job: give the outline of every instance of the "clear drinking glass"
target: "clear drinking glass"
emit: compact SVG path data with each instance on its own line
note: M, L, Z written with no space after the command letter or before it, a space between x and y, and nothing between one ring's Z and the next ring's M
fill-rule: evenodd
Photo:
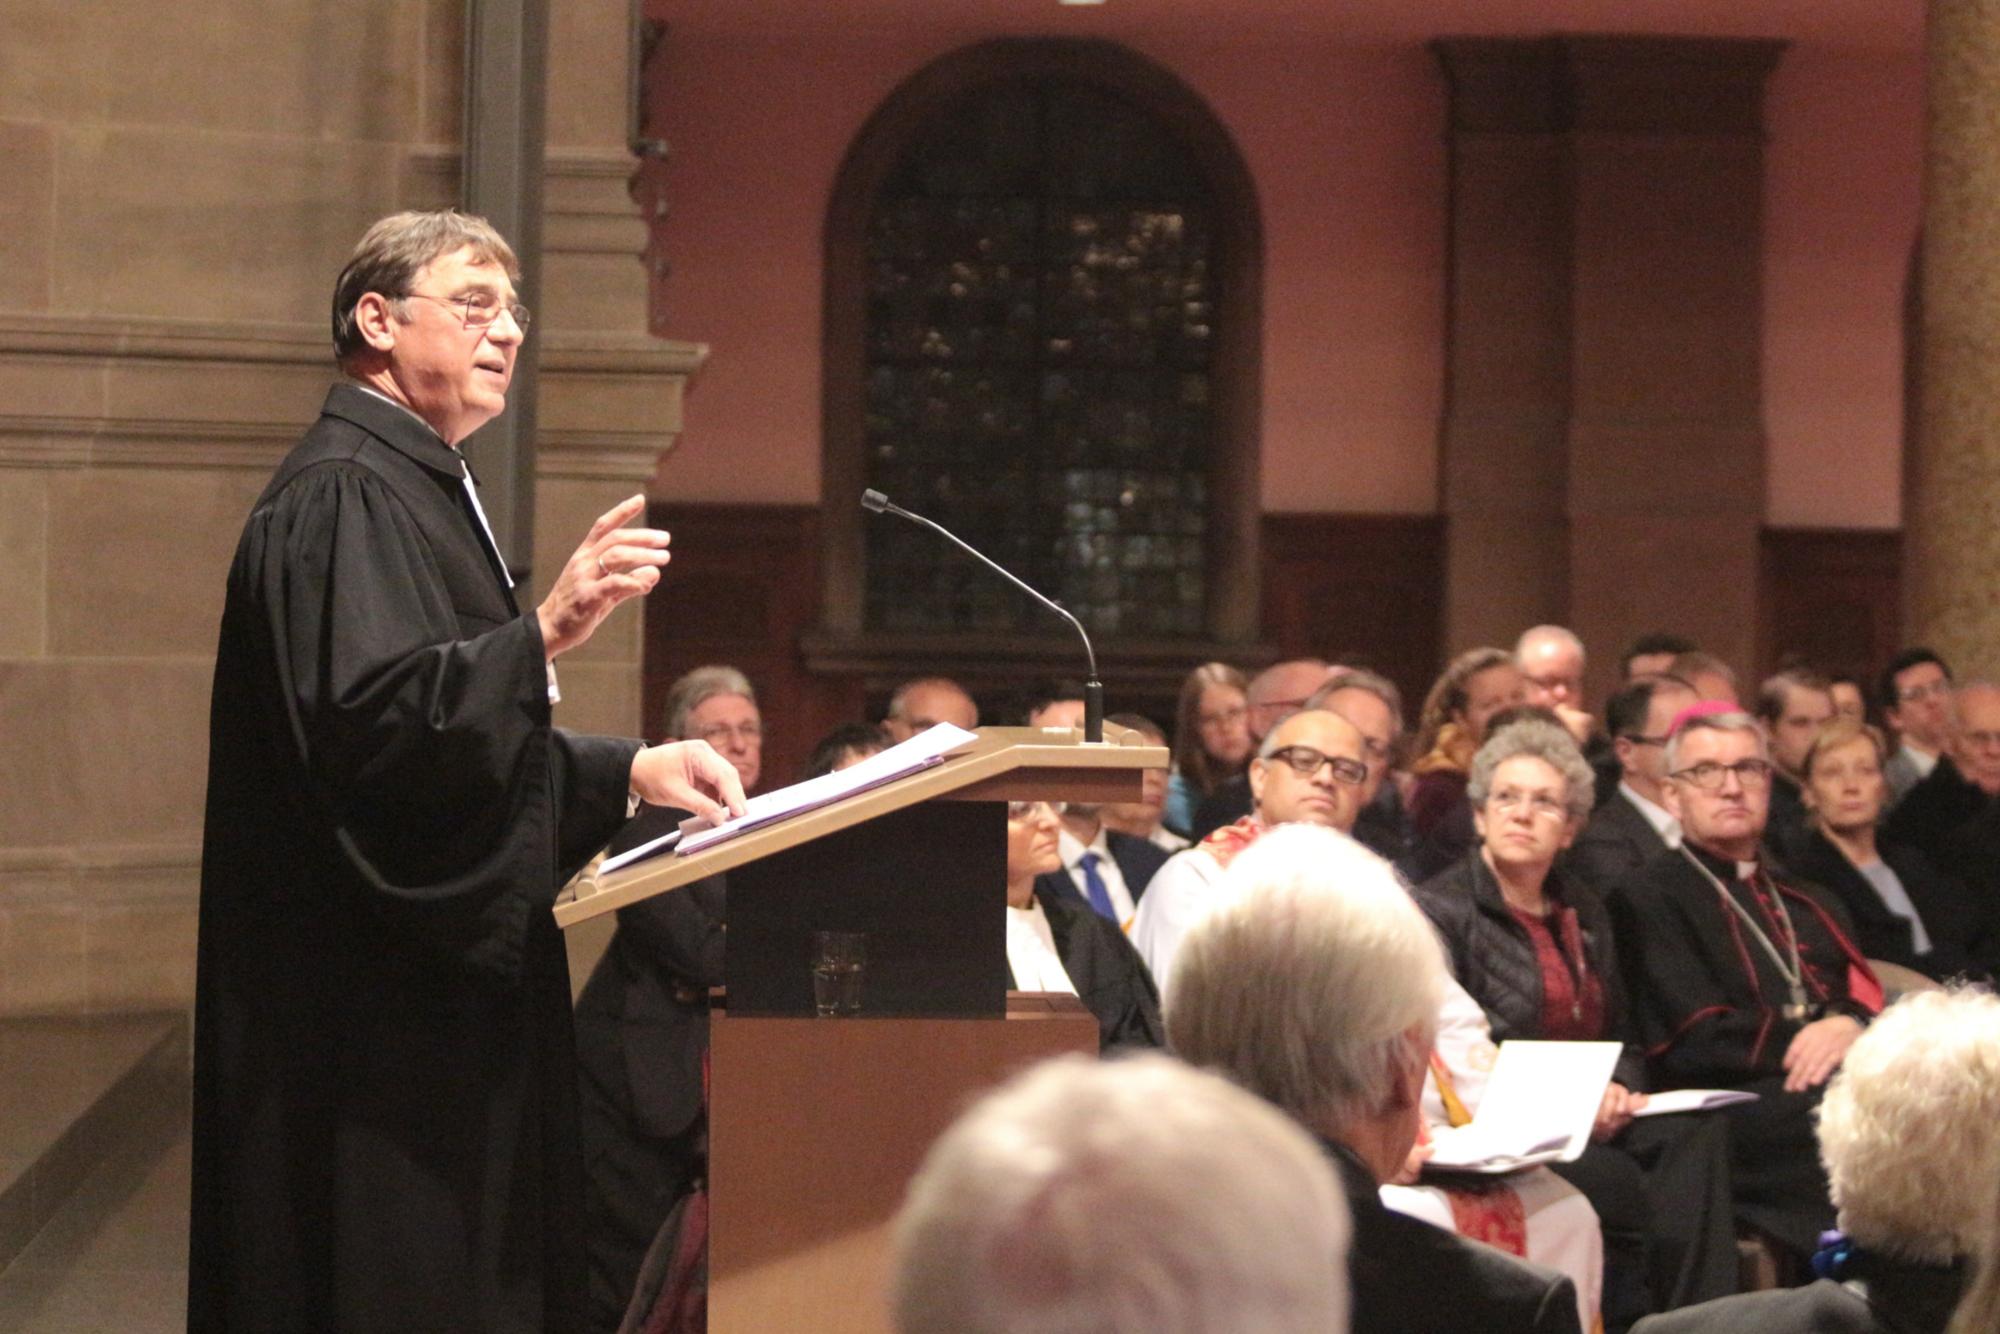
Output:
M812 969L816 1010L821 1017L851 1016L860 1013L863 982L867 958L867 933L817 930L812 937Z

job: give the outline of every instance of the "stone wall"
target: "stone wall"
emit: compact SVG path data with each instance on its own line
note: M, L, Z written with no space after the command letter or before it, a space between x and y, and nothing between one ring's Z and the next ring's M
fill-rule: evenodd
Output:
M212 656L226 566L246 510L332 380L325 306L333 277L364 226L388 210L450 202L455 197L463 59L459 0L219 0L178 18L129 0L0 0L0 181L0 525L0 965L0 1012L173 1006L190 998ZM627 194L624 115L625 7L621 0L563 0L552 17L547 205L536 539L538 581L545 582L599 511L643 487L679 429L681 392L705 349L645 335L644 226ZM564 725L632 734L639 726L640 616L626 609L562 667Z

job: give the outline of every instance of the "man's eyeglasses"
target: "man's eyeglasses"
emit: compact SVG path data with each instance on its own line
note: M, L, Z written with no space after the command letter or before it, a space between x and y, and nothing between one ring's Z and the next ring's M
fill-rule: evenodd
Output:
M1366 764L1349 757L1327 755L1310 746L1294 745L1273 750L1267 758L1283 762L1302 777L1310 778L1316 775L1322 766L1330 766L1335 780L1350 786L1358 786L1365 782L1368 772Z
M1945 678L1925 684L1910 686L1897 690L1898 701L1902 703L1912 703L1928 698L1949 696L1953 691L1953 683Z
M1248 710L1246 706L1239 704L1213 712L1204 712L1197 715L1197 724L1204 728L1220 726L1229 726L1241 721L1247 716Z
M439 297L421 293L405 293L408 298L421 299L456 308L460 311L464 326L469 329L483 329L495 324L503 311L511 315L517 327L525 334L531 321L531 314L527 307L518 303L502 303L490 293L472 292L456 297Z
M1060 817L1066 813L1068 803L1025 800L1008 802L1008 819L1015 821L1026 820L1039 809L1045 807L1055 816Z
M1742 787L1746 789L1765 786L1770 782L1772 767L1766 760L1750 758L1726 765L1711 761L1700 763L1674 773L1669 776L1705 791L1718 791L1723 787L1725 775L1734 775Z

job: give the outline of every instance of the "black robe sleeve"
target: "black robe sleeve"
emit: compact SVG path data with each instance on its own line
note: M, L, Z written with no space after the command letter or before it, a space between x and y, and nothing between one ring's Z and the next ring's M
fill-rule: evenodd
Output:
M397 930L430 937L448 954L509 973L517 967L528 913L547 909L559 884L608 839L622 820L634 740L568 737L551 726L544 652L536 616L495 616L495 604L476 605L439 570L438 557L400 496L365 467L327 463L300 474L251 520L233 575L237 605L256 608L274 672L267 705L294 750L309 823L331 831L347 885L362 891Z

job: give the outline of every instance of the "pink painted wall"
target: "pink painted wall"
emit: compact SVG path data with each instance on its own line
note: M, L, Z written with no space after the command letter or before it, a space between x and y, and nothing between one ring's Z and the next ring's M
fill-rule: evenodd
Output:
M1421 48L1148 46L1134 47L1173 71L1206 99L1244 153L1260 194L1266 247L1263 483L1267 509L1426 512L1436 507L1435 433L1441 379L1443 224L1442 82ZM687 400L685 434L655 483L659 496L700 501L811 503L819 499L820 228L840 158L868 115L895 86L960 40L876 35L861 41L697 34L671 37L651 92L655 128L675 150L662 171L670 212L660 234L672 271L656 295L656 332L710 344L713 352Z
M1769 522L1783 526L1891 528L1900 526L1900 463L1903 426L1903 308L1909 262L1920 215L1924 93L1921 57L1915 53L1854 53L1803 44L1786 52L1772 79L1768 103L1765 376Z
M1417 44L1346 46L1334 40L1224 46L1168 35L1129 43L1189 83L1233 135L1259 189L1266 248L1263 410L1265 508L1285 512L1434 512L1442 368L1445 219L1444 89L1431 55ZM685 435L655 483L660 496L706 502L815 503L819 497L819 365L821 224L840 159L867 116L904 78L971 37L910 32L738 35L699 30L673 34L650 91L655 126L675 152L660 171L671 211L660 232L671 273L655 292L656 332L710 344L713 355L688 398ZM1769 112L1765 363L1771 522L1796 526L1895 526L1901 426L1901 291L1918 209L1923 80L1916 53L1844 51L1806 44L1788 51L1772 81Z

